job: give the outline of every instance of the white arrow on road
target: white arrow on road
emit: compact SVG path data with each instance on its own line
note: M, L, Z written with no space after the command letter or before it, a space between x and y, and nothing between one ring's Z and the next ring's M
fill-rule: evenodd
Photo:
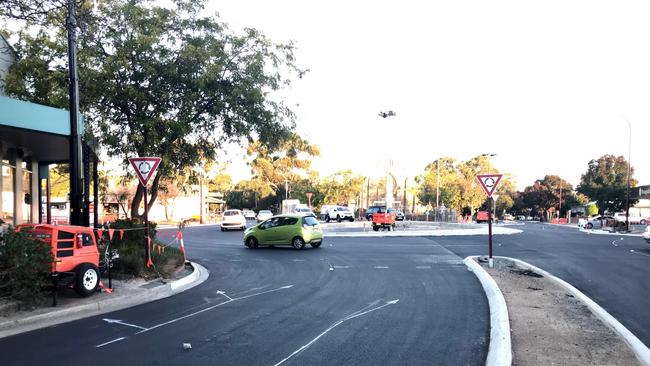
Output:
M232 301L233 299L227 295L224 291L219 290L215 293L222 295L228 299L228 300Z
M399 299L393 299L395 300L387 301L382 305L374 307L368 310L364 311L363 310L368 308L368 306L351 314L336 322L309 342L298 349L284 359L275 364L274 366L279 366L308 348L330 331L341 324L347 321L391 305L393 305L399 302ZM376 304L381 300L377 300L374 304Z
M136 325L128 323L126 323L121 320L104 318L101 320L105 321L110 324L118 324L131 327L137 328L142 330L146 329L146 328Z

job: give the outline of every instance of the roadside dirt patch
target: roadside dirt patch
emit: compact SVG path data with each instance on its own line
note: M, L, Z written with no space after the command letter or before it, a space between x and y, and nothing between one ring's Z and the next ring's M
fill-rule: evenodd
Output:
M636 365L640 364L631 350L618 336L598 319L588 308L566 291L549 280L529 270L523 270L501 260L495 260L495 268L491 269L485 268L497 283L505 298L510 319L513 355L513 365L629 365Z

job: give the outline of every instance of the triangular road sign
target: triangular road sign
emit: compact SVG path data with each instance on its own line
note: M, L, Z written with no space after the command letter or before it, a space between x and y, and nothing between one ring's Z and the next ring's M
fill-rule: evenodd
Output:
M485 192L488 197L492 197L493 194L496 190L496 188L501 179L503 175L496 173L491 174L482 174L476 176L481 185Z
M156 157L139 157L137 158L130 158L128 159L131 164L135 170L137 176L143 186L146 186L148 181L153 175L157 168L162 158Z

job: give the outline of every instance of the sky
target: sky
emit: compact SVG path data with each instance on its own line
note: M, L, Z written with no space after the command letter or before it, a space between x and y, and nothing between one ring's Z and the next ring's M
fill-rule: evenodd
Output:
M631 160L640 184L650 184L650 164L642 163L649 156L650 102L650 3L642 1L398 1L329 1L325 2L232 0L209 3L209 10L214 11L235 30L245 27L255 27L277 42L295 41L298 65L311 71L285 94L297 115L297 131L321 148L321 155L312 165L324 175L348 168L371 177L381 175L388 159L393 159L395 173L401 177L419 175L427 164L440 156L452 156L462 160L484 153L496 153L493 162L500 171L513 175L520 190L547 174L558 174L576 186L589 161L605 154L628 155L628 119L632 127ZM235 154L230 172L237 178L245 177L249 171ZM396 117L380 119L378 111L395 110Z

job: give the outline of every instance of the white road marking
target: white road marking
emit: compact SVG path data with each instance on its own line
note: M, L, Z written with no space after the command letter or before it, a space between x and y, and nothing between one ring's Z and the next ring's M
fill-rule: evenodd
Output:
M306 260L302 259L292 259L292 261L297 262L303 262Z
M333 268L336 269L348 269L351 267L346 265L345 266L341 265L340 265L334 265Z
M644 253L638 252L634 250L630 250L630 252L637 254L638 254L650 257L650 255Z
M104 318L103 320L111 324L118 324L122 325L136 328L145 330L146 328L136 325L128 323L126 323L120 320Z
M120 341L126 339L126 337L122 337L115 339L99 345L94 346L97 348L102 347L109 344Z
M390 305L396 304L400 299L396 299L394 300L388 301L382 305L376 307L365 311L358 311L351 314L336 322L309 342L298 349L284 359L275 364L274 366L279 366L308 348L325 335L330 331L344 322L380 309Z
M248 298L282 290L291 288L295 285L288 285L277 288L265 291L244 296L233 298L224 302L220 303L184 316L170 320L166 322L158 324L148 328L144 329L136 334L140 334L174 323L187 318L195 316L202 313L232 302Z
M386 266L374 266L375 269L387 269L390 267Z
M615 240L611 242L612 245L616 247L618 247L618 245L616 243L617 240Z
M416 266L416 269L431 269L431 266Z
M232 259L229 261L234 262L240 262L243 260L239 259Z
M222 295L228 299L228 300L232 301L233 299L227 295L224 291L219 290L215 293Z

